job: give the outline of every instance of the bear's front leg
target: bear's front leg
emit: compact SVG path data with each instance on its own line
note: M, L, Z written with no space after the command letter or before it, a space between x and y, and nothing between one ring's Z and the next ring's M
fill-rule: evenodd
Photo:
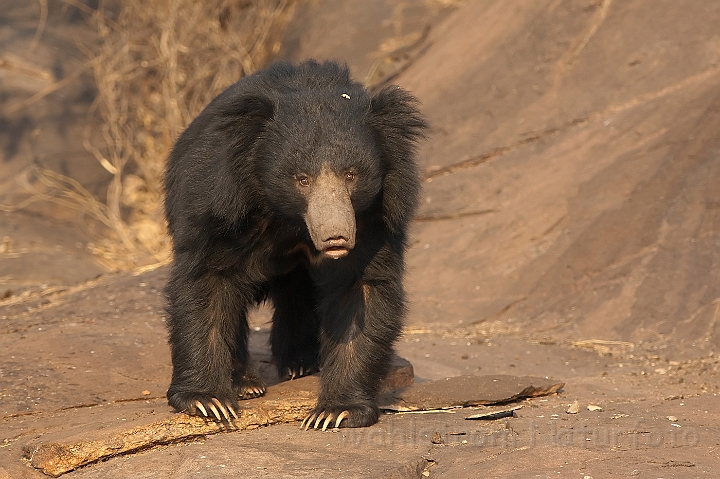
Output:
M359 281L348 290L323 299L320 310L322 319L321 334L321 388L317 404L300 425L303 429L313 428L325 430L329 427L364 427L377 423L379 415L376 399L380 382L388 370L395 342L401 331L405 307L401 280L394 281L385 279L380 281Z
M200 415L221 420L230 420L231 416L237 417L237 396L243 394L243 377L248 370L249 357L247 348L248 328L246 313L252 297L236 275L207 273L197 278L174 267L167 287L169 339L173 366L172 381L167 393L169 404L177 410L193 415ZM261 384L252 391L259 395L265 392Z

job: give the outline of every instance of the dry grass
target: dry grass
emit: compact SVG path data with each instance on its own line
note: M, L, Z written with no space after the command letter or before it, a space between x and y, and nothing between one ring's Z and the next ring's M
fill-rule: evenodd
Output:
M66 4L82 10L97 29L99 43L94 47L80 46L90 59L71 79L90 69L95 80L98 95L89 112L84 145L112 176L105 200L96 199L75 180L40 167L34 167L24 173L25 186L31 197L14 206L0 205L0 209L7 211L22 208L35 201L50 201L85 212L103 224L106 234L90 247L102 263L112 269L146 268L167 262L170 250L162 212L162 178L165 161L176 138L209 101L233 82L263 66L279 50L282 36L299 0L123 0L118 14L113 18L108 4L103 0L96 11L78 0L61 0ZM68 79L54 84L30 98L12 106L14 110L23 108L65 85ZM45 7L38 26L38 33L44 28L47 17Z
M296 0L218 0L199 2L195 0L125 0L116 19L111 21L102 3L92 18L98 30L100 42L98 50L86 52L95 60L91 63L98 94L90 115L102 118L99 131L90 129L86 135L86 146L113 177L108 189L102 221L110 227L110 235L95 245L95 250L107 265L116 269L131 268L168 260L169 247L161 209L163 167L174 140L211 99L233 82L262 66L278 51L285 28L294 11ZM92 142L100 136L101 142Z

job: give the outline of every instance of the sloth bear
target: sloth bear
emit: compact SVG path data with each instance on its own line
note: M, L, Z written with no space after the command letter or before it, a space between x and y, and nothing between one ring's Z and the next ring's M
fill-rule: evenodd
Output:
M247 308L267 299L275 306L269 343L280 375L290 379L321 371L318 403L302 424L307 427L363 427L378 422L376 399L379 383L387 372L394 344L402 328L406 307L402 280L408 227L416 208L420 185L414 150L426 126L413 95L393 85L372 96L359 84L350 80L348 68L334 63L309 61L295 65L280 63L238 81L213 100L179 137L169 158L165 178L165 212L173 244L173 263L166 291L169 335L173 372L167 398L174 409L223 421L237 416L238 400L264 395L266 389L249 362Z

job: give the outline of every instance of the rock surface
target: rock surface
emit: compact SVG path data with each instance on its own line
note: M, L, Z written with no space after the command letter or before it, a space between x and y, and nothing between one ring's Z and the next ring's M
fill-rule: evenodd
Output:
M182 443L218 433L257 429L261 427L301 421L313 407L317 398L318 377L312 376L278 384L269 388L265 397L242 401L238 419L219 422L169 411L163 399L126 402L75 410L60 414L64 423L74 425L43 435L40 441L32 441L23 446L24 457L30 465L48 475L55 477L92 463L165 445ZM399 358L394 361L395 367L388 376L392 382L385 381L382 389L390 392L394 387L403 388L391 395L394 404L387 409L411 411L443 409L499 403L556 393L563 384L538 378L521 378L509 376L475 377L468 376L422 383L416 387L406 380L408 362ZM35 428L43 426L51 428L58 420L57 414L50 418L39 415L34 422Z
M381 82L385 76L416 93L433 127L420 153L426 181L421 210L413 231L406 278L412 307L398 353L412 363L418 383L465 375L559 377L566 383L559 395L525 400L514 417L493 421L465 421L468 410L384 415L376 426L367 429L300 433L295 423L209 436L98 462L67 474L68 478L255 477L649 477L716 477L718 468L720 365L720 188L720 3L713 0L553 0L381 1L317 0L296 16L285 56L346 59L356 77ZM45 477L22 461L24 445L69 438L76 413L101 427L132 419L131 408L168 415L163 396L171 375L161 296L165 271L108 275L86 251L89 235L76 225L77 215L47 204L0 217L0 478ZM30 98L55 80L67 79L82 61L70 39L88 37L87 25L66 3L49 1L49 23L34 52L29 49L36 31L40 2L5 0L0 25L0 167L2 203L22 189L17 175L37 161L74 176L101 198L106 174L82 146L82 122L93 95L82 80L10 114L7 105ZM252 317L251 350L272 390L277 384L267 348L269 313L264 309ZM577 401L577 414L565 412Z

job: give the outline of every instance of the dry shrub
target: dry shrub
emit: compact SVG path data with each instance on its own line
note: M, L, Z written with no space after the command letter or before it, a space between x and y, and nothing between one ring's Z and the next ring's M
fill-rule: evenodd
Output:
M112 176L102 210L102 220L109 228L109 235L91 247L106 265L114 269L125 269L166 262L169 255L169 241L165 231L161 205L164 162L177 136L211 99L232 83L262 66L278 51L285 28L294 11L296 0L123 0L117 19L111 20L103 3L93 16L100 40L97 50L87 51L93 58L91 65L97 87L97 96L90 118L101 117L87 131L85 145Z

